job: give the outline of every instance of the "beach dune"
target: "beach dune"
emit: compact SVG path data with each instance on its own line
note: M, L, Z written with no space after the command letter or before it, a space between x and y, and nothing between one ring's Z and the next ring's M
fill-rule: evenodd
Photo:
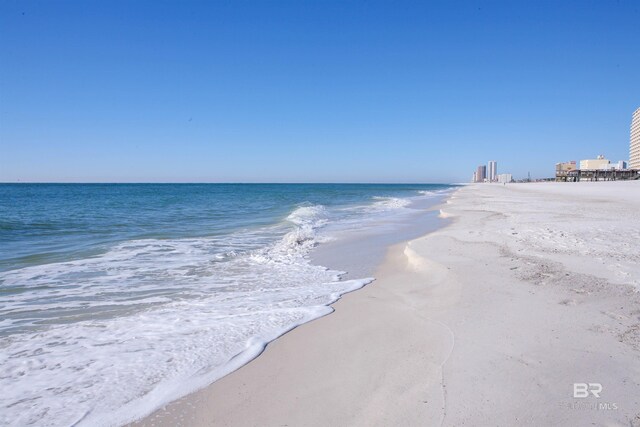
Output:
M140 421L140 425L264 426L389 425L424 426L437 425L458 426L571 425L640 426L640 182L589 182L467 186L459 190L438 209L452 222L437 232L391 247L375 275L377 281L359 291L346 295L334 305L335 313L297 328L269 345L262 355L244 367L204 389L175 402ZM588 397L581 397L586 386Z

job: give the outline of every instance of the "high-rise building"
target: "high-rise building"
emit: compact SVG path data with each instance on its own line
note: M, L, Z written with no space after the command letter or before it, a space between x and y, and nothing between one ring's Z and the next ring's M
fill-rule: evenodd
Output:
M630 135L630 148L629 169L640 169L640 108L637 108L633 114L632 119Z
M484 182L487 176L487 170L485 165L482 165L477 167L476 176L476 182Z
M495 161L489 161L488 164L488 173L487 180L490 182L495 182L497 179L497 162Z

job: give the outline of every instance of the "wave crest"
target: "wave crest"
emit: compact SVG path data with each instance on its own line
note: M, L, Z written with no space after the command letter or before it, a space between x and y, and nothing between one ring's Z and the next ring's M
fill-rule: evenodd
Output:
M385 210L399 209L407 207L411 202L409 199L393 197L384 197L376 196L372 198L376 201L373 204L373 208Z

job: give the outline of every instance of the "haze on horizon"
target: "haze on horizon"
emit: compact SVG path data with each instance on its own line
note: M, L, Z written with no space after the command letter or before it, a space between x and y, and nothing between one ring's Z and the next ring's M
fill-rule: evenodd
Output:
M552 176L555 162L605 155L613 161L628 160L630 114L640 106L640 25L640 2L625 0L617 2L575 1L513 2L502 1L426 2L213 2L16 2L0 2L0 182L467 182L476 165L497 159L499 173L512 172L515 178Z

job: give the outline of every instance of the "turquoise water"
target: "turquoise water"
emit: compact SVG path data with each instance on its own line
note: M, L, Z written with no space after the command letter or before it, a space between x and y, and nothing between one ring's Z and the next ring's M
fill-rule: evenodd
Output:
M344 278L344 272L310 262L315 249L337 241L352 232L373 229L420 212L421 208L451 189L451 185L166 184L5 184L0 185L0 384L0 425L117 425L147 413L165 403L216 380L259 354L265 344L293 327L330 312L328 305L344 293L370 283L371 277Z
M112 244L134 239L154 238L162 239L224 235L241 229L272 225L284 220L295 208L305 204L322 205L328 208L370 203L373 197L414 197L418 191L433 191L449 187L445 185L397 185L239 184L12 184L0 184L0 240L3 244L0 248L0 271L95 254L105 250Z

